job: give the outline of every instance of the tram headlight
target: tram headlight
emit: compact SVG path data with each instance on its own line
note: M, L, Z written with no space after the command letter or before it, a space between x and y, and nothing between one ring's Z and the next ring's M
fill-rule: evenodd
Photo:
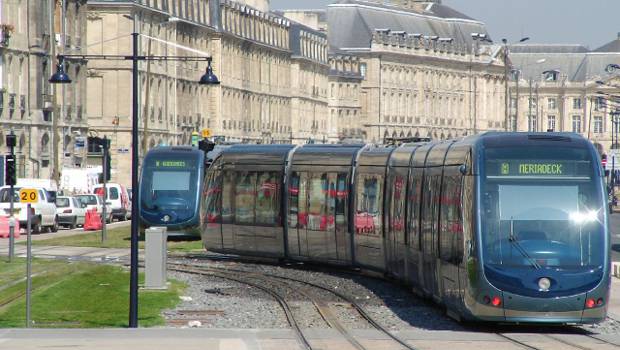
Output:
M551 286L551 280L548 278L542 277L544 278L540 278L538 282L538 287L539 285L540 290L545 292L549 291L549 290Z
M594 211L590 210L592 211L582 212L572 212L569 216L572 221L578 224L582 224L595 221L598 219L598 211Z

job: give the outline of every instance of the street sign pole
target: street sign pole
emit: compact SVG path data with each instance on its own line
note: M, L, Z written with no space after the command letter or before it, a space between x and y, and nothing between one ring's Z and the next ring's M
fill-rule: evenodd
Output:
M31 274L32 256L31 247L32 249L31 234L31 205L29 202L27 205L27 269L27 279L26 302L26 316L27 328L31 328L32 325L31 320L31 297L32 283Z
M9 223L9 263L14 259L14 253L15 237L14 231L15 227L14 210L14 185L16 185L12 182L8 185L10 185L10 204L9 208L10 212ZM10 150L10 161L13 162L13 169L15 169L15 161L14 148L16 144L16 137L11 129L11 133L6 137L6 143ZM5 166L5 170L8 171L8 166Z
M107 208L106 203L108 195L107 194L107 177L108 175L107 170L108 165L109 167L108 160L108 155L109 149L107 136L104 136L103 141L103 162L102 167L103 165L103 196L102 219L102 246L107 242Z

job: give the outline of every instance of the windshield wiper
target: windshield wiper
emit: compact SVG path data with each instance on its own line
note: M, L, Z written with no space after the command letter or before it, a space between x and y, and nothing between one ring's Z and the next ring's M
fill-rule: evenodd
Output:
M537 263L535 259L532 258L522 246L515 235L514 234L514 222L512 216L511 218L510 225L510 229L509 242L511 242L517 249L530 263L535 269L541 269L541 266Z

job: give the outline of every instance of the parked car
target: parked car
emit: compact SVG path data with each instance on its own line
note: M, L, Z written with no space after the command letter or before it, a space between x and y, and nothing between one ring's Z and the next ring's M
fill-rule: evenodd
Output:
M72 229L76 228L78 226L83 226L85 222L85 217L87 205L79 201L77 198L73 197L61 196L56 199L56 203L58 219L60 225L66 226Z
M55 196L43 188L29 187L38 191L38 199L36 203L31 203L31 216L32 214L31 228L33 233L38 233L45 229L51 232L58 232L58 217L56 213ZM20 203L19 192L22 187L14 187L14 193L11 195L10 186L4 186L0 188L0 213L7 215L11 215L10 210L10 200L12 195L14 203L14 214L18 219L21 227L26 227L27 223L27 203Z
M114 183L106 183L107 193L104 197L103 185L99 184L94 187L93 193L100 195L105 198L106 203L109 207L112 218L113 220L115 218L120 221L131 219L131 203L127 189L122 185Z
M74 196L82 203L87 205L86 211L94 209L101 215L103 214L103 197L99 195L93 194L84 194ZM107 221L105 222L110 222L112 217L111 212L111 208L106 208Z

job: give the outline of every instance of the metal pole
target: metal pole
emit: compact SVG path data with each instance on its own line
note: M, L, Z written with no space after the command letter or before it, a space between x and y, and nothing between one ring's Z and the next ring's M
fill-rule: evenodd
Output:
M510 110L510 106L509 101L510 103L509 92L509 82L508 75L509 77L508 58L508 48L507 44L504 44L504 54L505 76L505 109L506 107L505 116L505 131L506 131L510 130L508 129Z
M132 209L131 232L131 253L130 284L129 328L138 328L138 241L139 227L138 190L138 167L139 155L138 150L139 146L138 127L139 108L138 103L138 43L139 33L132 33L133 41L132 72L133 83L132 108ZM134 15L134 26L137 19Z
M104 136L103 141L104 142L103 149L103 160L102 164L103 168L102 170L103 176L103 189L104 197L102 211L102 245L105 245L107 241L107 208L106 203L108 195L107 194L107 172L106 170L108 166L107 161L109 151L108 148L108 141L107 136Z
M12 183L10 186L10 205L9 210L10 208L9 227L9 263L14 259L14 254L15 236L14 232L15 228L14 207L14 186ZM10 153L14 162L15 162L14 147L11 143L10 149ZM11 130L11 136L13 133Z
M533 131L529 129L531 129L530 120L532 116L532 79L530 79L529 82L529 101L528 99L529 108L527 122L528 127L528 131Z
M27 205L27 260L27 279L26 302L26 314L27 328L31 328L31 295L32 285L31 274L32 254L31 250L32 246L31 237L31 205L29 202Z
M518 131L519 108L520 100L519 81L520 83L520 72L518 69L516 72L516 98L515 117L515 124L514 131Z

